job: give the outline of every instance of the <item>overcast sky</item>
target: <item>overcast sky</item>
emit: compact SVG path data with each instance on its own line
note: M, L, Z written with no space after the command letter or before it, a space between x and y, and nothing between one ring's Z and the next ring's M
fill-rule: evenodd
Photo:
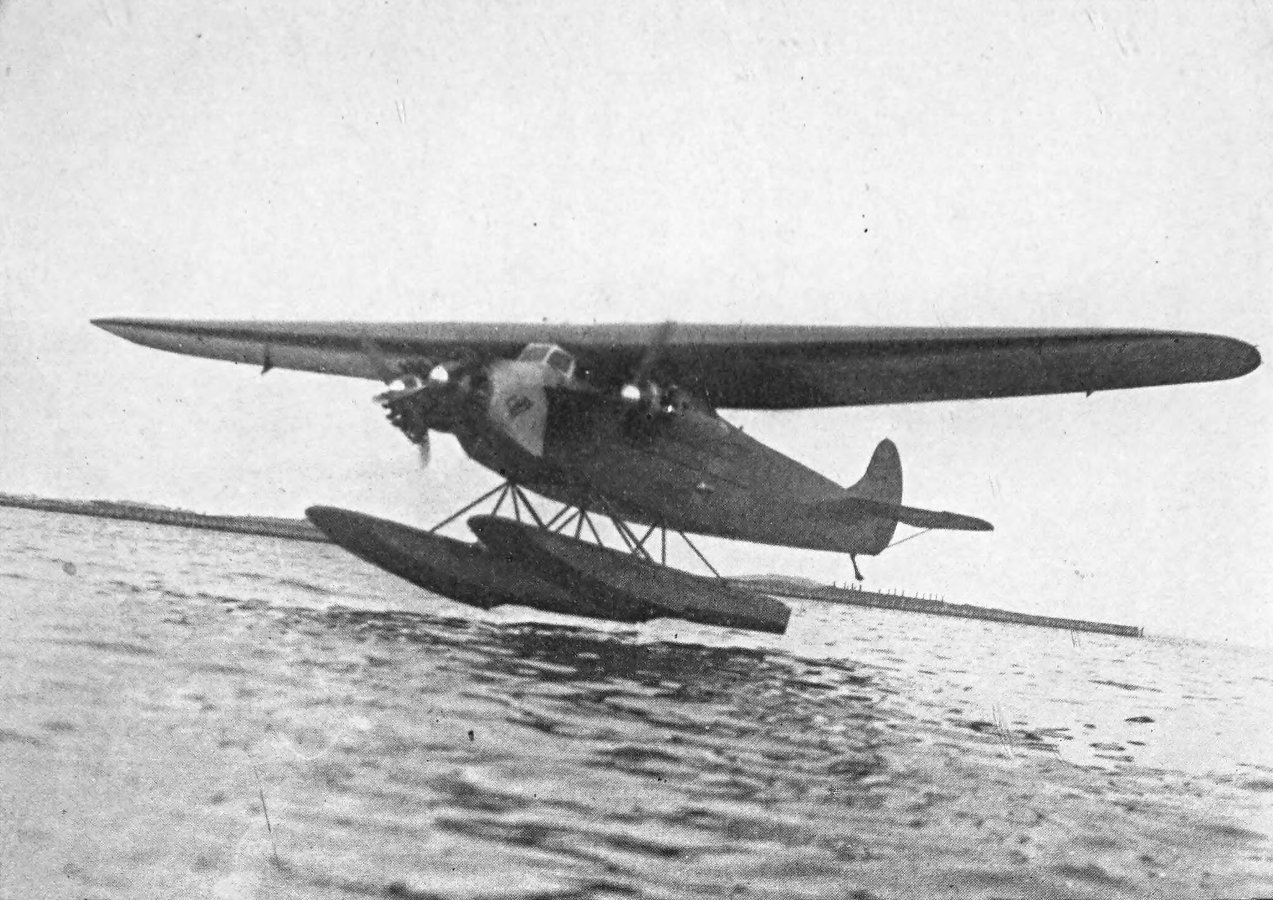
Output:
M0 441L0 490L152 501L204 510L294 515L321 501L428 524L495 481L443 437L427 473L371 400L375 384L183 358L133 346L87 325L96 316L408 320L695 321L937 325L1135 326L1223 333L1272 347L1273 15L1260 3L918 4L345 2L268 4L12 1L0 6ZM994 534L929 534L863 563L869 583L1024 610L1145 624L1149 629L1273 645L1273 427L1269 364L1239 381L1105 394L730 417L760 438L846 484L858 479L878 439L891 436L902 450L907 502L989 518ZM709 541L723 569L850 577L847 558Z

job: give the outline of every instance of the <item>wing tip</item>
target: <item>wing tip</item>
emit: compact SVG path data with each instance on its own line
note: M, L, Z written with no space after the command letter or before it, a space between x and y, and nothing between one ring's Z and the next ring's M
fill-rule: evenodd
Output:
M144 333L148 327L153 327L153 323L148 320L118 317L90 318L90 324L112 334L130 341L138 342L139 335Z
M1233 338L1229 338L1230 346L1233 351L1232 359L1234 374L1229 377L1238 377L1248 374L1258 368L1262 362L1262 357L1257 347L1252 344Z
M1262 357L1257 347L1240 339L1223 335L1192 333L1173 337L1175 341L1185 340L1186 353L1192 352L1191 357L1181 361L1181 381L1219 381L1239 378L1252 372L1262 364Z

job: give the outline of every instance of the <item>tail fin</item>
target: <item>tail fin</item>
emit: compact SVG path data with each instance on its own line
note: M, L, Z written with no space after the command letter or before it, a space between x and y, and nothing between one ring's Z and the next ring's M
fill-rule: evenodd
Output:
M850 517L858 520L856 543L861 554L876 555L886 548L891 541L897 526L897 519L882 510L890 510L901 502L903 485L900 456L896 446L891 440L885 439L878 444L862 478L839 496L820 505L833 507L833 514L840 519Z
M900 504L903 490L902 472L899 453L895 444L888 438L879 443L862 478L845 492L847 496L891 504Z
M985 531L992 530L991 524L980 519L955 513L921 509L901 505L902 491L902 472L898 450L892 441L885 439L877 447L863 477L836 497L819 502L817 506L839 517L859 520L865 530L859 552L869 555L877 554L888 546L899 522L921 528Z

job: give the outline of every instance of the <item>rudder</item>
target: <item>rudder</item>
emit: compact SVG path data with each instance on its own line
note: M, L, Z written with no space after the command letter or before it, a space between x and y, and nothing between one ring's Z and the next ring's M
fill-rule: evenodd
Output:
M903 489L902 474L899 453L892 441L885 439L878 445L862 478L856 483L834 496L814 504L817 514L835 517L840 522L850 523L855 530L846 540L842 550L847 553L876 555L888 547L899 523L927 530L932 529L975 531L992 531L994 526L984 520L962 514L903 506L901 502Z
M903 489L902 471L899 452L895 444L890 439L884 439L877 446L862 478L845 491L848 496L900 505Z
M898 449L892 441L886 438L877 445L865 473L859 481L845 490L844 497L895 505L901 502L903 488L902 471ZM863 524L862 542L857 552L875 556L886 548L892 539L897 526L896 518L871 516Z

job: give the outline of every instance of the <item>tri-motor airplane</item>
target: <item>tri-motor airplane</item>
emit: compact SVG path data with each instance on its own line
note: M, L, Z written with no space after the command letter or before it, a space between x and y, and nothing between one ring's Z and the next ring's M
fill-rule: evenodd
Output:
M1143 330L830 327L663 324L340 323L99 319L93 324L141 345L220 360L380 380L387 386L375 399L427 459L430 431L452 432L470 458L501 476L505 483L428 532L345 510L314 506L306 514L335 541L361 557L438 593L484 608L503 602L631 622L662 616L782 632L789 611L777 601L666 566L667 531L698 534L849 554L858 579L857 555L877 555L889 546L899 522L923 529L992 530L982 518L903 505L900 458L891 440L880 442L861 480L845 488L744 433L720 416L719 409L781 410L1096 391L1228 379L1250 372L1261 363L1257 349L1241 341L1213 335ZM433 532L498 494L493 513L469 520L481 543L458 542ZM610 518L627 552L605 548L589 514ZM546 521L530 503L526 489L563 505ZM655 531L662 531L660 561L647 546ZM494 516L509 497L517 521ZM586 524L596 545L581 538Z

